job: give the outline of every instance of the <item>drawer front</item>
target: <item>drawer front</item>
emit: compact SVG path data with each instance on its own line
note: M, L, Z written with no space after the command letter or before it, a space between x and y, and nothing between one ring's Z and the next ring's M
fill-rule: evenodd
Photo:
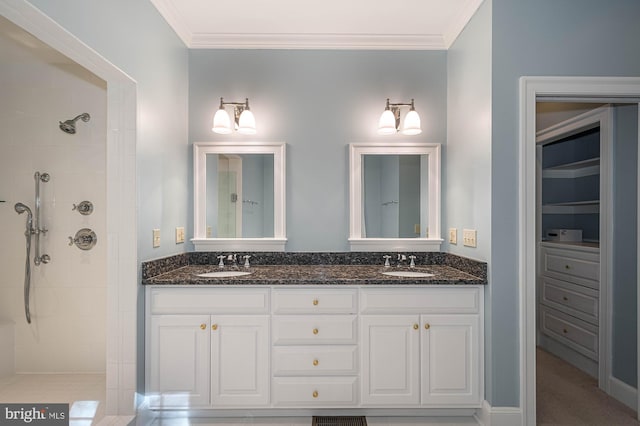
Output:
M286 316L273 316L273 345L310 345L333 344L356 344L356 316L350 315L313 316L290 315Z
M150 288L150 304L151 314L209 314L213 313L218 314L230 313L235 314L246 313L265 314L269 313L269 289L196 288Z
M303 314L326 313L357 313L357 291L350 289L337 290L319 289L279 289L272 292L272 300L273 312L276 314Z
M598 360L598 328L576 318L571 317L551 308L541 307L541 326L542 332L564 343L568 346L580 353L596 361Z
M480 308L480 289L472 286L462 286L455 288L401 288L361 289L361 312L368 314L377 313L401 314L453 313L478 313Z
M302 347L294 346L290 347L284 346L280 346L273 349L273 376L327 376L356 375L358 370L357 346L320 346Z
M285 378L279 377L272 380L273 401L275 406L318 407L353 406L357 404L357 379L354 377L319 377L315 378L301 377L295 377Z
M578 284L587 286L595 289L599 289L599 276L600 272L599 261L599 256L593 253L573 252L569 250L546 249L546 248L541 250L542 270L542 274L555 278L569 281Z
M585 287L547 277L542 277L542 290L541 294L542 302L557 309L563 310L568 313L581 319L596 325L598 324L598 316L599 300L598 291Z

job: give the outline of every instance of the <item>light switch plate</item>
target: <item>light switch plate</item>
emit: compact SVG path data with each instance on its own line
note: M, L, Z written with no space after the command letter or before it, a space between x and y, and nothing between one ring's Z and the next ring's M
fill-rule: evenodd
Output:
M457 228L449 228L449 243L457 245Z
M160 246L160 229L153 229L153 248L161 247Z
M184 243L184 227L176 227L176 233L175 240L176 244Z
M469 247L477 247L476 232L476 230L472 229L463 229L463 245Z

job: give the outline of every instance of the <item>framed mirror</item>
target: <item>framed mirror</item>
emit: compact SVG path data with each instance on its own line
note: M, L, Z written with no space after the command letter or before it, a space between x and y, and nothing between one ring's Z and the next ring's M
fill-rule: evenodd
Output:
M440 144L408 143L399 142L390 144L370 143L350 143L350 235L349 240L352 251L371 251L404 250L438 251L442 242L440 224Z
M192 241L197 251L240 250L265 251L283 251L286 242L285 223L285 143L244 142L195 142L194 146L194 237Z

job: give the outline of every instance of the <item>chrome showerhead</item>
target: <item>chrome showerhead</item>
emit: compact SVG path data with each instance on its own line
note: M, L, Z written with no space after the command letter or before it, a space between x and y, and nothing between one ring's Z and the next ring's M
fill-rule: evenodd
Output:
M73 119L64 121L65 122L59 122L60 129L66 133L71 134L76 134L76 128L75 124L77 120L81 119L82 121L87 122L90 120L90 115L87 113L82 113Z
M23 203L17 202L14 207L16 212L19 214L21 214L25 212L30 216L32 215L31 209Z

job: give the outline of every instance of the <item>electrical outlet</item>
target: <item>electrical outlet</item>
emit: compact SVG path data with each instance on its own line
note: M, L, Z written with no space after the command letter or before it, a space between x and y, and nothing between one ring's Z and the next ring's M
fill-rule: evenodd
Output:
M476 230L468 229L463 229L463 242L464 246L473 247L477 247L476 234Z
M456 244L457 246L457 228L449 228L449 243L452 244Z
M153 229L153 248L161 247L160 246L160 240L161 242L160 235L160 229Z
M185 238L184 235L184 227L176 227L176 235L175 240L176 244L183 243Z

